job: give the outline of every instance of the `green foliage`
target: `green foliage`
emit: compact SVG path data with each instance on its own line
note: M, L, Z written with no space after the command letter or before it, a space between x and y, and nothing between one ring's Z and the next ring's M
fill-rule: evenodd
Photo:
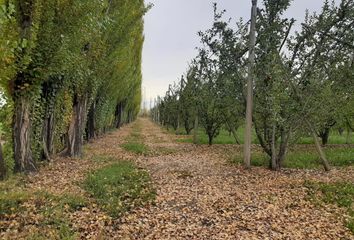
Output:
M13 152L12 142L10 141L8 142L6 142L3 147L3 154L7 169L7 175L10 177L14 169Z
M354 36L350 24L353 20L354 2L345 0L337 5L326 0L320 13L307 14L300 31L293 31L295 20L284 16L291 4L290 0L275 1L265 0L257 13L257 35L254 66L250 66L246 56L249 51L249 24L240 20L235 27L231 26L231 21L223 21L224 11L218 12L214 3L214 19L212 27L205 31L199 33L202 45L198 54L192 61L180 83L170 87L165 96L152 111L153 119L163 125L177 129L182 122L188 130L191 118L199 121L208 136L208 144L215 142L223 127L231 132L235 140L241 144L242 138L236 133L244 120L245 108L245 82L250 70L254 71L253 121L257 141L268 156L273 169L279 169L283 164L287 147L301 137L307 137L310 133L317 134L325 145L331 132L331 128L335 126L349 133L353 130L353 60L353 48ZM221 143L230 143L229 139L222 137ZM205 142L204 135L200 141ZM347 137L346 143L350 142Z
M18 143L14 161L21 161L21 154L29 155L24 159L33 159L31 165L35 165L44 158L46 159L65 148L70 149L69 134L80 135L75 137L80 140L86 129L88 139L104 133L109 129L118 126L115 122L119 117L120 125L135 118L139 110L141 94L141 56L143 41L143 16L150 7L145 5L143 0L103 1L85 1L75 0L71 1L41 0L29 1L9 0L11 1L0 1L0 69L0 92L6 103L0 112L5 112L8 119L0 118L6 133L8 143ZM30 122L19 122L19 126L15 127L12 120L28 114ZM29 132L30 138L11 141L12 136L19 136L21 132ZM69 133L70 125L76 126L80 130ZM116 109L118 104L122 104L122 111L118 113ZM20 102L25 102L29 105L24 110ZM5 157L9 159L13 156L9 153ZM80 113L74 112L78 109L83 109ZM79 145L83 143L74 141ZM25 148L29 144L31 148ZM22 171L27 169L16 169Z
M97 201L103 208L108 213L113 217L117 217L126 211L146 203L154 198L154 192L151 187L149 175L145 171L138 169L130 162L126 161L119 161L119 162L96 171L88 175L83 185L84 189L88 191Z

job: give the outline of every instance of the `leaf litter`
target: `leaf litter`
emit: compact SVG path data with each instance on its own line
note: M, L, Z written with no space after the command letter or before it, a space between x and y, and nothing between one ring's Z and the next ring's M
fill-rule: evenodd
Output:
M36 174L24 178L22 189L31 192L45 191L56 196L71 194L84 197L89 200L84 207L69 211L65 205L63 213L68 220L68 224L77 233L73 239L354 239L354 235L344 226L345 211L334 205L318 206L307 199L307 188L303 186L305 181L331 182L342 181L354 183L354 167L338 168L328 173L320 170L292 170L286 169L279 172L273 172L261 167L248 170L236 165L230 165L227 153L243 150L238 146L196 146L192 144L176 142L176 137L165 132L158 126L146 119L138 119L137 123L132 124L110 133L85 146L85 155L82 159L56 158ZM94 158L97 156L106 156L118 159L134 161L138 166L147 170L151 176L157 193L156 202L131 210L118 219L111 219L79 185L88 173L110 163ZM28 239L34 231L43 230L43 217L40 213L36 198L24 202L25 214L0 214L0 239ZM135 124L139 124L142 140L154 154L139 155L125 151L120 146L134 129Z

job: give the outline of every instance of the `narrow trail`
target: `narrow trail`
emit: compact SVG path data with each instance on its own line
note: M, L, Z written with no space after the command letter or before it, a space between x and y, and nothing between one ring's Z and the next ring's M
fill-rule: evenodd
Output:
M331 173L326 173L313 171L285 172L277 173L261 168L256 168L249 171L229 164L222 147L195 146L191 144L175 142L172 135L168 134L147 119L139 119L137 124L141 126L145 144L152 149L170 149L172 153L164 155L140 157L137 162L149 171L153 179L157 192L157 198L154 205L138 209L129 213L120 220L118 233L122 239L354 239L353 235L344 227L341 210L333 206L328 210L314 206L306 200L307 193L303 185L304 179L315 179L325 181L335 181L338 176L335 171ZM346 173L340 175L353 182L353 169L349 169Z

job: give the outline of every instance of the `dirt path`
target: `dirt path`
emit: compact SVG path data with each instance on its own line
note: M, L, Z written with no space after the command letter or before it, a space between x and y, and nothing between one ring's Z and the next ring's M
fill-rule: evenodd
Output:
M333 170L329 173L313 170L304 171L288 170L273 172L263 168L257 168L247 171L241 167L229 164L226 152L241 150L238 146L197 146L187 143L177 143L174 135L169 134L147 119L138 119L136 123L125 126L85 146L85 157L81 159L58 158L34 175L26 177L25 190L33 192L44 190L55 195L61 195L69 193L89 197L79 184L91 170L110 164L94 160L95 156L111 156L115 159L125 159L134 161L150 173L158 195L154 204L136 209L119 219L112 219L93 202L83 208L69 214L70 224L79 234L79 239L154 239L158 240L179 239L220 239L224 240L231 239L354 239L353 235L344 227L344 211L334 206L330 206L326 209L315 206L306 200L307 192L303 184L306 179L326 182L339 180L354 182L354 169ZM39 229L29 220L37 217L36 207L31 201L25 214L11 216L0 223L0 229L7 229L6 233L0 231L0 239L27 239L28 234ZM120 146L138 125L144 142L151 150L151 154L140 156L123 150Z
M164 149L175 150L170 154L151 157L140 157L138 162L150 172L157 190L157 197L155 205L135 210L121 219L118 232L122 239L354 239L353 235L344 227L341 210L333 206L327 211L314 206L306 199L306 190L303 186L304 179L320 179L326 181L335 180L337 175L335 171L329 174L321 172L311 171L288 172L276 173L260 168L256 168L250 171L246 171L239 167L229 165L220 147L214 147L202 146L196 147L191 144L175 143L172 136L165 133L162 129L145 119L139 119L145 143L152 149ZM353 168L343 175L353 182Z

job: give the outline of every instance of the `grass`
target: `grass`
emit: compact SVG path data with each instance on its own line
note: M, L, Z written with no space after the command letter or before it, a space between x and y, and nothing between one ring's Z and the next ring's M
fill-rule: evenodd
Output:
M145 171L138 169L129 161L122 161L100 169L88 175L83 184L83 188L92 195L106 212L113 217L118 217L123 213L130 210L131 208L145 204L154 198L155 194L152 188L149 176Z
M220 134L213 140L213 144L237 144L232 134L230 135L228 131L224 129L221 129ZM337 131L332 131L329 137L328 144L346 144L347 139L346 138L346 132L341 135L338 134ZM185 131L183 127L177 130L177 135L182 135L187 136L186 138L178 139L179 142L193 143L193 129L190 135L188 137ZM198 133L199 144L208 144L208 137L203 128L201 126ZM298 144L314 144L312 137L301 137L295 142ZM241 145L244 143L244 127L239 127L236 133L239 139ZM253 128L252 135L252 143L255 144L259 144L259 142L255 132ZM176 134L176 132L170 127L168 133ZM354 137L351 137L349 143L350 144L354 144Z
M284 162L284 168L309 169L319 168L322 166L318 155L315 149L310 147L306 149L299 148L289 151ZM354 149L349 147L336 147L334 148L327 148L324 150L329 161L331 166L335 166L339 167L346 166L354 166ZM252 155L251 164L254 166L269 166L269 156L262 152L253 152ZM233 157L232 161L235 163L243 163L243 158L242 154L238 154Z
M149 151L149 149L145 144L138 142L129 141L120 145L126 150L130 152L132 152L136 154L142 155L146 155Z
M341 135L339 135L336 131L332 131L330 135L328 140L328 144L354 144L354 137L349 138L349 142L347 142L346 132ZM311 137L302 137L298 139L297 143L300 144L314 144L313 138Z
M345 182L327 183L321 183L306 181L305 186L308 190L309 195L311 200L320 203L322 202L328 204L335 204L340 207L347 209L348 217L345 223L348 228L354 233L354 184Z
M230 135L228 131L224 129L221 129L219 135L215 138L213 140L213 144L236 144L236 142L232 134ZM208 136L205 132L201 127L198 131L198 138L199 144L208 144ZM178 139L179 143L180 142L192 143L193 141L193 129L191 135L187 136L186 138ZM239 139L241 145L243 142L244 128L239 128L236 133ZM254 131L252 134L252 143L258 144L258 140L256 137L256 135ZM185 131L182 129L179 130L180 135L186 135ZM175 131L170 130L169 132L171 133L175 133Z
M129 137L127 138L125 143L121 144L121 147L127 151L132 152L139 155L147 155L150 151L150 150L142 141L142 137L140 133L141 129L141 127L137 124L135 124L131 133Z
M22 205L27 201L28 201L30 196L31 195L26 192L22 191L16 192L18 191L14 192L2 193L0 197L0 215L8 215L21 212L25 210L25 207Z
M106 155L101 155L101 154L99 155L93 155L91 159L93 162L104 163L111 163L116 161L116 159L114 157Z

